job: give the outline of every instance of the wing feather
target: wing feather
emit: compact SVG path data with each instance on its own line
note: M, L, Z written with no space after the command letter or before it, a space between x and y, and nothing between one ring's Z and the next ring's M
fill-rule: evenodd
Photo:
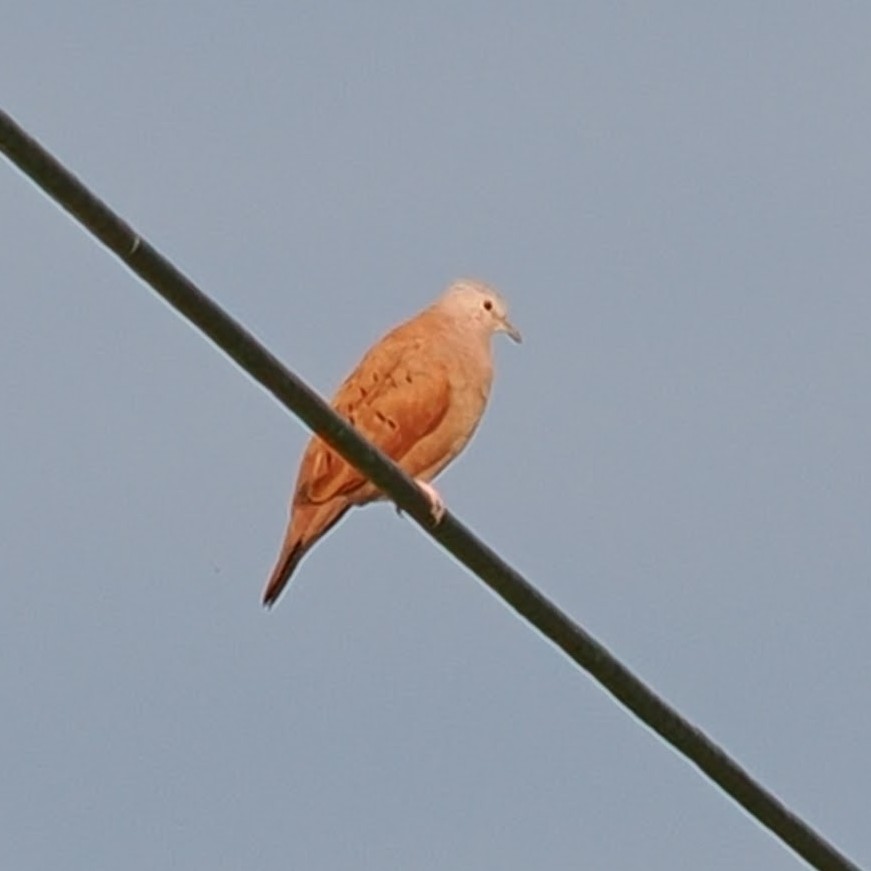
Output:
M333 407L363 435L400 465L412 448L437 428L449 409L451 389L446 366L425 353L421 338L400 327L375 346L339 388L332 402ZM322 503L340 496L347 496L367 484L368 480L316 436L309 444L303 458L294 502ZM406 469L412 476L420 470Z

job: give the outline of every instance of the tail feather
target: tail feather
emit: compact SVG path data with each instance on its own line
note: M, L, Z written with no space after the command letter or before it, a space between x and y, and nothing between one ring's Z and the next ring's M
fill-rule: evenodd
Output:
M271 608L280 596L290 579L292 574L305 552L301 542L290 550L281 554L270 576L263 593L262 604L267 608Z
M285 588L298 564L311 547L337 523L351 506L345 499L338 499L319 505L306 504L293 506L292 513L285 538L277 561L264 590L262 598L263 605L269 609L273 606Z

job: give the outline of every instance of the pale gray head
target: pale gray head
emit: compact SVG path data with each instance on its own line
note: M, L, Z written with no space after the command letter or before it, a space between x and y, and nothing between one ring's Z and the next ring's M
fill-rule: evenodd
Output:
M521 342L521 333L509 322L506 302L495 289L483 282L471 279L460 279L451 284L445 292L436 302L436 307L472 326L487 337L496 332L504 332L516 342Z

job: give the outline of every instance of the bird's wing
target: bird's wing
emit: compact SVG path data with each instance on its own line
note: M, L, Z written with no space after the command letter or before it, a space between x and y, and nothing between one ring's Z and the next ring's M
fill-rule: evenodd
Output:
M365 437L400 465L411 449L438 427L448 411L451 395L450 382L445 364L427 352L425 324L412 321L391 332L369 351L359 365L340 387L333 400L333 407ZM348 496L368 480L317 437L310 442L302 461L294 502L323 503L339 496ZM417 469L406 469L413 476Z

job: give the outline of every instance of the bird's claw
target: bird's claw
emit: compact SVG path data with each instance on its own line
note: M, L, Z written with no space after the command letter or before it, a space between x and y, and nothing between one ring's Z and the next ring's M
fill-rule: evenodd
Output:
M418 486L427 498L430 504L430 513L435 525L438 525L442 520L446 512L446 506L442 498L435 488L427 482L419 480L415 480Z
M434 525L438 525L443 519L447 509L444 501L436 489L427 482L415 478L415 482L429 502L430 508L430 515L433 521ZM402 516L403 510L401 506L397 504L395 510L398 516Z

